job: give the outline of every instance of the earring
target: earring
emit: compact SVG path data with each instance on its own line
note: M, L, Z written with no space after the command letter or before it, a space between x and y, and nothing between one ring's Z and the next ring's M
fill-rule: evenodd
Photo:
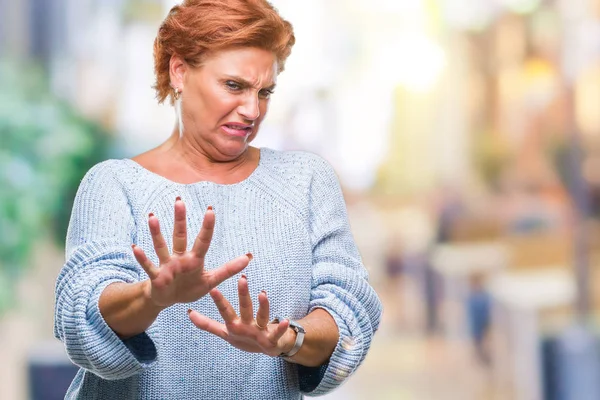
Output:
M174 88L174 96L175 100L178 100L180 96L180 92L179 88Z

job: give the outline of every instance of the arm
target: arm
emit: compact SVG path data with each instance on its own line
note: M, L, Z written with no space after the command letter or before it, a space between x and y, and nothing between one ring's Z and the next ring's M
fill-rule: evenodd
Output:
M310 191L310 230L313 247L313 264L311 297L308 318L318 311L325 311L337 325L338 339L326 361L317 367L311 367L308 363L299 366L300 385L302 391L313 396L325 394L336 388L357 369L364 359L370 347L373 336L379 325L382 309L380 300L368 282L368 275L364 267L350 230L344 201L339 183L332 168L320 158L314 158L314 173ZM326 345L331 343L326 339L320 343Z
M105 288L113 284L125 284L132 285L140 281L140 269L132 254L130 245L135 241L135 224L126 193L115 177L114 162L108 161L97 165L88 172L80 185L73 208L67 236L66 251L66 262L59 275L56 284L54 333L64 344L68 355L75 364L105 379L122 379L139 373L150 365L156 358L156 346L149 333L143 333L122 341L105 321L100 311L99 300Z
M126 339L137 335L145 331L150 327L164 307L159 306L152 302L150 296L150 280L146 280L141 282L131 283L116 282L111 284L103 291L99 300L99 309L106 322L121 338Z

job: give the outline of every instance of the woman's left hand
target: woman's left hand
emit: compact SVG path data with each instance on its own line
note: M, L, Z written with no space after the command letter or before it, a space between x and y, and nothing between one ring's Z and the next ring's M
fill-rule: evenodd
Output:
M238 316L231 305L218 289L213 289L209 292L219 311L225 323L220 323L192 310L188 310L190 320L200 329L218 336L240 350L255 353L263 353L274 357L291 350L295 341L294 332L289 328L289 320L285 319L276 324L269 324L269 301L265 291L260 292L258 297L259 306L255 319L252 302L249 292L247 278L243 275L238 281L240 315Z

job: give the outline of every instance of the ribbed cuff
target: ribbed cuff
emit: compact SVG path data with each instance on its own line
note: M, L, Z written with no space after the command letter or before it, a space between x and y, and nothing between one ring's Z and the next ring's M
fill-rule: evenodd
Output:
M313 306L309 312L317 308L321 308L327 311L334 319L338 328L339 336L338 342L330 358L327 363L319 367L310 368L310 367L299 366L300 388L302 392L315 396L323 395L330 392L342 384L357 369L364 357L366 351L363 333L355 317L347 306L340 301L333 308L323 304L317 304ZM341 311L341 315L333 309Z
M138 374L151 365L157 359L157 350L152 337L154 333L151 328L146 332L124 341L110 328L100 313L99 300L102 293L107 286L116 282L135 283L139 278L135 262L128 249L108 243L90 243L79 248L71 254L57 283L56 334L65 344L68 355L74 363L104 379L111 380L123 379Z
M157 352L155 344L147 333L142 333L126 340L122 340L110 327L101 315L99 307L99 299L104 289L109 285L115 282L123 282L116 279L110 279L103 282L96 287L89 301L87 309L87 325L89 329L81 339L85 354L95 368L92 372L107 380L122 379L138 374L150 366L157 359Z

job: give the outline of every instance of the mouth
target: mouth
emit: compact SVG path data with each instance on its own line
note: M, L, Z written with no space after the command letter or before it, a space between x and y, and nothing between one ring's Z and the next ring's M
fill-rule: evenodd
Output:
M247 136L252 132L253 126L253 125L240 124L234 123L230 123L228 124L224 124L221 128L228 134L234 136L239 136L243 137Z

